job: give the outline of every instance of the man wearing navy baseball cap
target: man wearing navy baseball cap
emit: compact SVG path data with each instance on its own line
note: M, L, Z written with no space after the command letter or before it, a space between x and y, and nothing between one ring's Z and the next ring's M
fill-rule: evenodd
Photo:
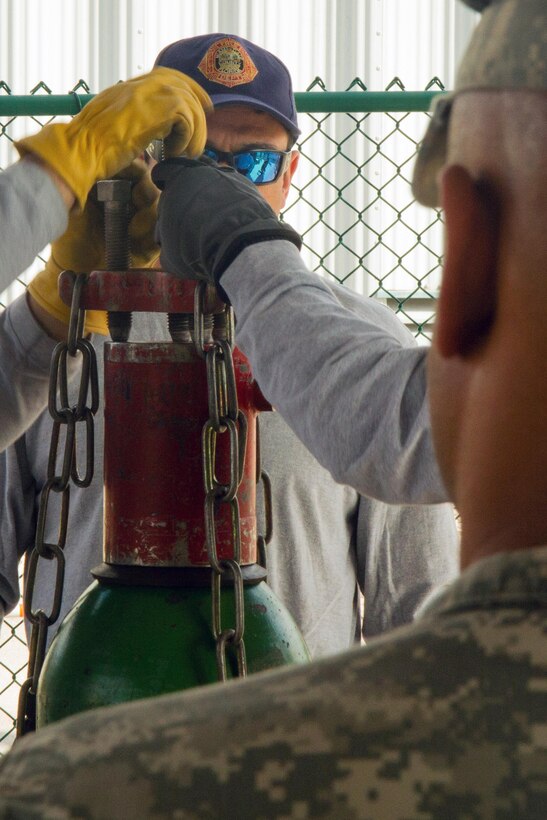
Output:
M298 152L291 148L300 132L290 75L284 64L268 51L236 35L218 33L183 39L164 48L156 59L156 64L177 69L196 81L207 92L215 107L207 116L208 135L205 155L223 165L230 165L251 183L258 213L265 207L263 200L274 210L276 220L266 223L261 239L284 238L300 248L301 238L288 224L277 219L286 202L292 178L298 163ZM318 433L319 425L307 423L310 411L322 414L320 396L332 388L325 381L312 402L306 390L285 391L294 401L284 417L312 452L330 447L329 458L320 460L340 484L353 483L363 495L391 504L438 504L448 499L434 456L426 404L423 366L415 366L415 341L384 307L374 300L363 299L343 288L313 276L313 287L334 290L336 298L346 306L367 318L370 334L371 366L375 360L377 347L407 348L408 355L398 360L398 366L371 368L371 382L363 388L372 410L361 420L368 443L365 466L357 487L352 453L324 440L330 438ZM284 295L295 311L307 309L307 292L289 287ZM179 168L177 159L154 170L154 179L160 188ZM445 556L451 564L454 541L452 523L445 517L441 542L450 545ZM178 258L170 258L168 242L163 241L162 264L166 270L179 270ZM305 344L299 343L299 355L304 366L313 353L312 334ZM440 560L431 528L426 523L427 541L432 545L428 561L435 564ZM270 338L270 354L281 352L279 336L274 332ZM334 339L337 334L336 323L327 323L323 329ZM194 215L191 208L185 214L186 225L192 230ZM408 389L402 392L400 387L408 382ZM401 436L401 417L405 433ZM344 419L332 422L345 425ZM169 193L164 198L166 209ZM291 346L290 335L285 342Z

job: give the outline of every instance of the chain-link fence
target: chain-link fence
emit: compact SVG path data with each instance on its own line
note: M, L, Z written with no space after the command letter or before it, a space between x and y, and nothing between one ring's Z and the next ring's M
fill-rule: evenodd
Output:
M424 92L408 92L396 77L384 92L369 92L357 78L345 92L328 92L319 78L306 91L296 95L302 133L299 143L301 158L284 216L303 236L303 256L310 269L388 304L423 343L429 340L441 270L442 236L440 212L422 208L413 200L409 184L417 146L424 132L432 97L444 87L435 77ZM4 168L16 159L12 141L56 118L73 115L89 98L89 88L81 80L68 95L56 95L42 82L27 95L15 98L6 84L0 81L0 168ZM13 739L18 690L26 675L27 650L21 614L17 612L6 617L0 637L0 753L8 748ZM47 248L28 270L0 296L0 309L18 296L47 257Z

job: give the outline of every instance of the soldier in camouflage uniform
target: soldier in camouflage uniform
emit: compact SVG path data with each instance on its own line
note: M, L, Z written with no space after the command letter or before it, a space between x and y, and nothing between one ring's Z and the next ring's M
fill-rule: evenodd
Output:
M437 108L416 173L413 187L420 201L437 204L439 183L447 227L445 270L429 372L436 446L444 476L462 516L462 576L434 600L416 623L347 653L302 667L258 675L249 679L87 713L65 720L17 743L0 765L0 818L337 818L547 818L547 809L547 413L547 297L545 220L547 215L547 7L544 0L493 0L487 7L460 70L456 93ZM237 257L221 281L237 309ZM241 256L263 253L264 243L244 249ZM268 256L276 255L275 243L268 243ZM236 182L244 199L247 186ZM431 172L432 161L443 174Z

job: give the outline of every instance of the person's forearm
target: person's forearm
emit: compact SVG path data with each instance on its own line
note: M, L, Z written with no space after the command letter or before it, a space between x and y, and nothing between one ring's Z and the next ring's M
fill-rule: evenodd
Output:
M344 309L319 277L306 271L298 251L288 241L258 243L244 250L222 276L222 285L234 305L237 322L237 343L250 360L253 372L265 395L319 461L330 471L336 480L352 486L361 493L391 503L434 503L448 500L433 453L426 396L425 366L426 348L405 347L379 326L373 309L370 321Z
M72 208L75 202L75 197L74 193L67 183L64 180L56 171L45 163L41 158L31 154L27 154L22 161L23 163L28 162L33 163L41 168L50 178L59 192L68 212Z
M0 294L20 274L32 263L38 253L50 242L62 234L66 228L68 221L68 208L62 193L48 172L33 161L25 160L15 164L0 174Z

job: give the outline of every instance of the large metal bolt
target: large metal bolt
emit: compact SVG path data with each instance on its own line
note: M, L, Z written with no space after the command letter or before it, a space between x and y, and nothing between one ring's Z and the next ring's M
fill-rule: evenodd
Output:
M104 230L106 263L107 269L125 271L131 267L129 236L129 229L131 197L131 181L122 179L109 179L97 181L97 199L104 204ZM131 313L114 311L108 311L108 325L113 342L126 342L129 337L131 326Z
M192 314L182 313L168 313L168 329L172 339L174 342L192 344L192 337L190 331L190 324L193 319Z

